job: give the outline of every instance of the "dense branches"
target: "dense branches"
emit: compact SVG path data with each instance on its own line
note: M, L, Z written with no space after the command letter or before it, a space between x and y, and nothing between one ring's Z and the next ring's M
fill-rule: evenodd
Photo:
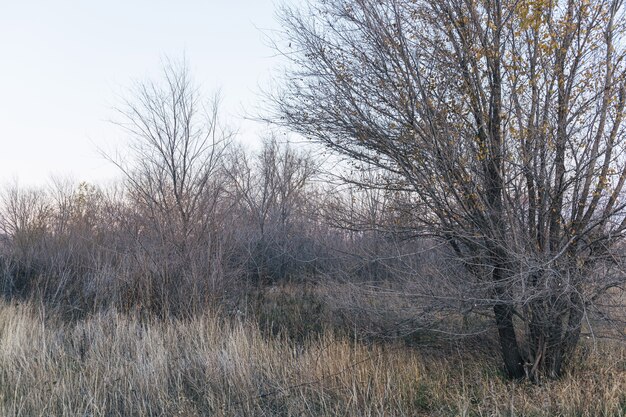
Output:
M216 194L220 192L219 181L222 157L233 135L222 127L218 119L219 98L215 97L211 103L205 104L197 88L192 81L187 67L183 65L179 67L171 63L165 66L162 82L146 82L136 85L135 90L118 111L122 117L117 123L127 132L131 141L131 157L130 165L124 160L113 159L125 173L131 197L151 214L155 227L166 227L167 238L175 239L180 246L194 236L203 234L207 226L206 216L214 209Z
M626 226L622 196L626 173L623 121L625 77L622 2L564 0L555 2L505 1L484 2L336 0L312 6L306 15L286 8L283 14L289 40L295 50L286 55L292 60L284 88L273 98L280 122L302 134L323 143L342 154L386 171L396 187L412 192L415 224L449 242L481 286L490 285L490 302L498 327L506 367L510 376L560 375L563 361L577 343L584 316L604 291L624 284L619 249ZM513 316L524 322L529 347L525 351L519 346Z

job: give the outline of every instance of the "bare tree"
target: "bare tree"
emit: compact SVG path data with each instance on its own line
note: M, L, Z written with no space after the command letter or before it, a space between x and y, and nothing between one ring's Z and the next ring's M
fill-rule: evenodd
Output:
M102 248L109 236L115 233L115 228L106 218L101 189L86 183L76 184L67 179L55 178L49 188L23 188L15 184L4 189L0 201L0 234L2 238L0 245L0 255L4 262L4 271L0 277L5 295L11 297L35 296L54 305L63 305L67 312L74 314L92 306L93 296L98 287L92 279L96 274L96 265L108 264L111 259Z
M387 172L384 187L411 194L411 215L414 229L446 240L474 278L476 290L465 300L491 308L498 331L505 368L510 377L558 377L578 342L583 325L599 307L598 301L608 290L625 287L621 256L626 220L623 193L626 180L626 160L623 123L626 74L623 6L621 0L494 1L420 0L331 0L311 3L306 13L287 8L282 13L290 48L285 54L291 61L285 79L285 88L273 97L278 122L344 155Z
M205 277L211 269L205 264L201 267L194 261L205 262L220 250L215 231L220 227L217 217L224 188L223 163L222 158L234 134L220 123L218 115L219 97L215 97L208 103L204 102L199 90L194 84L186 64L177 64L167 61L164 66L161 80L138 83L118 111L121 118L115 122L127 133L130 140L129 158L110 158L125 174L129 198L138 214L137 223L146 222L137 232L138 242L154 272L159 275L166 292L179 285L178 278L191 275Z
M27 188L20 187L17 181L4 189L0 197L0 248L2 252L3 263L6 263L2 281L3 294L9 296L20 293L26 288L32 288L33 284L31 276L39 272L37 260L41 251L42 245L50 226L50 220L53 215L53 209L47 200L45 191L41 189Z
M52 208L46 198L45 191L40 189L22 189L17 182L5 189L2 195L2 212L0 215L0 231L3 235L11 238L14 244L15 249L22 252L27 251L37 237L45 233L49 225L49 220L52 215Z
M202 216L213 201L207 201L207 191L212 187L221 163L220 158L233 135L222 126L218 119L219 97L217 96L208 104L203 102L198 90L192 81L186 64L174 64L168 61L163 68L163 79L159 82L149 81L137 84L123 106L117 109L122 118L117 123L129 134L132 159L129 163L118 158L112 159L126 174L130 189L136 199L144 204L155 218L165 218L171 228L170 232L176 235L181 243L195 232L195 228L205 226L204 222L198 222L197 216Z
M300 256L305 257L295 246L295 242L304 237L307 211L312 205L306 198L311 196L310 184L317 169L309 155L295 149L289 143L281 144L273 134L264 140L262 148L259 153L251 157L240 149L231 154L229 172L238 208L250 223L243 229L247 229L248 251L255 277L259 282L265 279L276 280L285 278L290 273L288 265Z

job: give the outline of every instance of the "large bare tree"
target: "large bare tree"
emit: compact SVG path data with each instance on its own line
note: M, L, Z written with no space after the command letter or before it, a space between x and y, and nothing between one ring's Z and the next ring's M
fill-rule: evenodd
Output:
M329 0L309 3L307 11L285 8L282 13L289 45L283 51L291 62L287 68L284 87L273 98L278 122L366 165L377 167L389 174L384 186L412 194L412 215L416 228L446 240L464 263L481 292L467 294L467 299L491 309L497 326L505 369L510 377L558 377L577 344L584 324L588 324L603 295L625 285L621 262L626 221L623 193L626 179L626 143L624 139L625 72L624 11L621 0Z
M146 81L136 84L122 106L117 108L121 117L114 122L125 130L130 140L130 158L111 158L126 175L130 192L137 201L143 204L153 217L163 220L173 238L181 245L207 223L200 218L208 213L215 199L214 193L210 192L218 177L217 173L221 165L221 157L233 136L220 122L218 117L219 97L206 102L191 78L187 65L167 61L163 67L162 79L158 81Z
M213 259L221 249L217 240L218 230L223 226L219 219L221 211L225 211L221 198L225 190L223 166L223 157L234 135L219 120L219 96L207 101L192 79L187 64L165 61L160 79L139 82L131 89L127 97L117 109L119 116L115 122L124 130L129 140L129 149L126 155L109 158L125 173L127 194L136 213L135 226L139 225L136 238L142 254L148 258L147 265L152 265L150 272L159 277L161 289L158 297L164 298L171 289L181 289L181 278L185 278L195 285L199 282L206 282L218 262Z

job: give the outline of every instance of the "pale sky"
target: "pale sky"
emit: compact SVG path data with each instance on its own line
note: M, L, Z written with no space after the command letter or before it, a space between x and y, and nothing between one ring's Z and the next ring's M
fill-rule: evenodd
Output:
M185 55L195 80L209 93L219 88L223 97L222 114L232 126L238 128L243 142L252 144L265 127L243 119L246 112L254 112L259 100L259 86L267 85L272 69L281 63L264 38L263 31L279 28L275 17L278 2L274 0L36 0L0 0L0 186L17 177L21 184L44 184L52 174L93 182L106 181L117 174L116 169L98 155L97 148L113 149L122 146L124 137L120 130L107 121L113 117L112 107L120 103L118 95L135 81L158 75L162 59L167 56L177 59Z

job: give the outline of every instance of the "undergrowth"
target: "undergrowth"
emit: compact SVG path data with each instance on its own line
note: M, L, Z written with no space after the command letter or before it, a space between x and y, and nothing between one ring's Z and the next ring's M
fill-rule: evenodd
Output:
M311 299L309 305L281 304L283 295L275 294L273 306L266 297L265 310L257 317L234 316L215 311L187 319L147 319L110 310L70 323L32 304L0 303L0 415L7 416L328 416L417 416L421 415L452 416L620 416L626 414L626 347L608 342L583 345L576 365L564 378L539 385L511 382L502 377L497 357L459 345L454 349L419 348L402 342L364 341L324 325L321 319L327 313ZM312 320L308 325L296 322Z

